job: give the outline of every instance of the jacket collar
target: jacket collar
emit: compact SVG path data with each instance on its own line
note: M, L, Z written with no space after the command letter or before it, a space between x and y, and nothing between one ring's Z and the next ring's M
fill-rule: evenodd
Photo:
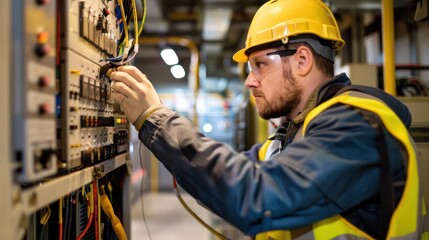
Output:
M325 82L317 87L310 96L306 103L302 112L297 115L294 119L292 119L293 123L297 124L303 122L308 113L312 110L317 106L327 100L333 97L337 93L339 89L343 88L343 87L351 84L350 80L345 73L341 73L330 80ZM285 117L282 121L287 120Z

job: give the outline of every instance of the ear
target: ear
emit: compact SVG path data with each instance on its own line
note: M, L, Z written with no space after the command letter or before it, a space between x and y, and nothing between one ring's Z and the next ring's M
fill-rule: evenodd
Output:
M297 48L297 51L295 55L296 62L296 66L297 74L300 76L305 76L309 74L312 69L314 63L313 62L314 59L313 54L310 48L306 46L302 45Z

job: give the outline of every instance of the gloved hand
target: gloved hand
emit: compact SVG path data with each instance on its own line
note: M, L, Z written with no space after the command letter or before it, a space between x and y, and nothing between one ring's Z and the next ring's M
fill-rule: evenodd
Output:
M113 90L112 96L115 101L120 104L129 121L139 130L143 124L144 120L154 111L162 107L159 97L152 84L142 72L133 66L121 66L110 74L110 78L113 82L112 86Z

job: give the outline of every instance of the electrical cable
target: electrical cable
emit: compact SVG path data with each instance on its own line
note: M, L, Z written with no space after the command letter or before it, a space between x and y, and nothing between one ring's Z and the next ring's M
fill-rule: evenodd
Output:
M141 0L143 11L142 19L140 25L139 31L138 33L138 37L139 37L143 29L143 27L145 23L147 11L146 2L146 0Z
M62 196L59 200L59 240L62 240L63 232L63 218L62 214L63 202L63 198Z
M45 239L44 238L45 227L49 220L51 216L51 209L49 205L46 208L44 215L40 218L40 224L42 225L39 237L41 240Z
M124 229L122 224L114 212L113 207L106 194L104 189L104 185L101 185L99 191L100 189L100 200L101 206L103 211L110 220L112 228L113 228L119 240L127 240L127 237Z
M51 209L49 205L46 208L46 213L42 216L40 220L40 224L45 225L46 225L50 218L51 214Z
M119 46L119 56L105 59L101 61L107 62L109 68L112 67L116 67L126 65L130 63L136 56L139 50L139 36L143 26L145 20L146 14L146 9L144 6L144 13L142 19L142 23L139 28L137 11L136 0L132 0L128 2L124 2L121 0L117 0L120 7L121 17L124 28L123 33L125 33L125 39L120 41L122 41ZM129 39L128 20L132 18L126 16L129 16L125 14L125 10L128 6L130 14L131 12L132 14L134 26L134 39Z
M77 240L81 240L85 234L86 234L90 227L92 222L93 222L93 202L92 192L93 192L92 190L90 194L87 194L86 193L87 203L89 209L90 215L89 213L88 221L84 229L78 236L76 239ZM83 188L82 191L84 191ZM87 196L89 195L89 197Z
M131 0L132 5L132 9L134 25L134 35L135 39L134 44L137 44L138 46L139 37L139 33L138 20L136 4L136 0Z
M99 210L98 212L99 207L98 194L97 187L97 183L95 179L92 183L93 189L94 208L94 230L95 240L99 240L99 219L100 221L99 214Z
M190 214L192 216L202 225L214 235L220 239L225 240L230 240L229 238L218 232L201 219L195 212L194 213L190 207L189 207L181 196L179 188L177 185L176 179L173 173L173 188L175 189L176 195L182 205Z
M152 240L149 228L147 224L147 222L145 217L144 206L143 195L143 191L145 175L144 173L142 177L140 192L141 196L141 203L142 215L143 221L145 225L146 229L148 233L149 239ZM139 159L141 167L141 169L145 170L144 169L144 165L141 151L142 147L142 143L140 140L139 149Z
M69 239L70 229L71 228L70 224L72 220L70 216L71 216L71 210L70 212L71 206L71 201L72 195L70 194L66 196L63 203L64 205L65 211L64 215L65 214L63 225L63 239Z
M121 65L119 66L125 65L129 63L134 59L137 54L139 49L138 40L139 36L138 35L138 21L137 10L135 0L131 0L131 8L133 17L134 27L134 43L132 51L132 55L130 57L129 55L131 48L128 48L128 45L125 45L125 49L120 62L119 64L112 63L115 65ZM132 42L130 39L130 44L131 46Z
M100 189L99 182L97 185L98 189L97 193L98 205L97 209L98 215L98 239L101 239L102 234L101 232L102 228L101 223L102 225L101 220L101 204L100 193Z
M122 22L124 26L124 31L123 29L125 36L125 40L120 44L125 44L125 47L128 47L128 28L127 19L125 13L124 7L123 5L123 1L121 0L117 0L119 4L121 12L121 14Z

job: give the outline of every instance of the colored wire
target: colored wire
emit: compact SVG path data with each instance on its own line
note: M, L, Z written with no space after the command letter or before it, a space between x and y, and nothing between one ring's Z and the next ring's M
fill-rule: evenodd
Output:
M138 28L139 30L138 23L138 19L137 12L136 3L135 1L137 0L133 0L131 1L132 5L133 14L134 28L135 42L133 43L138 45L139 34Z
M141 32L142 32L144 24L145 24L146 16L147 9L146 4L146 0L142 0L141 2L142 2L143 13L142 18L140 25L140 30L139 28L138 36L140 36Z
M88 221L84 229L78 236L76 239L77 240L81 240L84 235L86 234L90 227L93 219L93 200L92 194L90 193L91 194L86 195L88 208L90 212L88 219ZM89 197L87 196L89 195Z
M46 225L50 218L51 214L51 209L49 205L46 208L47 212L42 216L40 220L40 224L45 225Z
M51 214L51 209L49 205L46 207L46 211L45 214L41 217L40 222L41 225L42 223L42 228L40 232L39 238L42 240L44 239L44 237L45 227L50 218Z
M144 205L143 196L143 192L144 184L145 174L143 174L142 178L140 191L141 197L141 203L142 215L143 221L145 225L150 240L152 239L151 237L150 230L149 230L145 216ZM139 158L141 169L145 170L144 169L144 165L142 157L141 148L142 150L142 143L140 140L139 149Z
M120 6L122 22L124 26L125 39L122 43L123 44L125 44L125 47L128 47L128 26L127 21L123 4L123 1L121 0L117 0Z
M98 239L101 239L101 229L102 231L101 224L101 206L100 193L99 184L97 184L98 188L97 195L98 202L97 206L98 205L97 209L98 215Z
M105 213L110 220L112 228L113 228L119 240L127 240L127 237L124 229L120 221L114 212L113 207L106 194L104 189L104 185L100 185L100 201L103 212Z
M94 227L95 229L94 234L95 236L95 240L99 240L99 226L98 224L100 219L99 218L99 210L98 212L99 206L98 197L97 184L95 179L92 183L93 190L94 206Z
M63 202L63 197L61 197L59 201L59 240L62 240L63 232L63 218L62 214Z
M202 225L207 229L214 235L223 240L229 240L229 238L218 232L201 219L195 212L194 213L190 207L189 207L181 196L179 189L176 182L175 176L173 174L173 186L175 190L176 194L177 197L184 208Z

